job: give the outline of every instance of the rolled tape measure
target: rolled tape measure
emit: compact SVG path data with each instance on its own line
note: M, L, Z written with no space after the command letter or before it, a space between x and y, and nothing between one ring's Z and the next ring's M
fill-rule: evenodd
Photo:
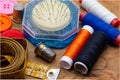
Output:
M2 79L24 79L26 75L27 75L38 78L45 80L50 80L51 78L55 80L56 80L59 74L60 70L61 69L56 69L52 68L49 66L41 64L39 65L29 61L27 61L27 54L28 52L27 47L27 43L25 39L17 39L3 38L4 37L0 38L1 40L0 44L1 48L2 52L1 50L0 59L0 75Z
M0 40L1 40L0 42L1 50L0 58L1 56L0 61L1 64L0 69L0 75L2 79L21 79L25 78L25 71L27 56L27 51L28 53L27 48L27 41L24 39L17 39L3 38L3 36ZM7 59L8 57L12 57L8 59Z
M0 32L2 32L12 27L12 21L10 17L4 14L0 14Z
M20 31L16 29L11 29L4 31L1 35L1 36L13 38L24 38L24 34Z

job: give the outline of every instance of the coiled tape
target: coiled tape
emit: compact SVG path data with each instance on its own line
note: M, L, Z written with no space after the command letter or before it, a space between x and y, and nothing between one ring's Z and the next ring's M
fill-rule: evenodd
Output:
M1 63L0 70L0 74L1 78L14 79L21 79L25 78L25 70L27 58L27 52L28 54L27 45L27 41L24 39L17 39L3 38L2 36L0 43L0 48L1 46L0 52L1 50L0 58L1 56L0 61L0 65ZM8 59L7 58L7 57L12 57Z

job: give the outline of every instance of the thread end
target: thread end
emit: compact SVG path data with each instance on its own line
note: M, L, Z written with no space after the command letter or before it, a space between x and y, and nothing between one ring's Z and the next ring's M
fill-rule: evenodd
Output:
M82 21L85 16L87 13L88 12L84 11L80 14L79 19L79 21Z
M110 24L115 27L118 28L120 24L120 20L117 18L115 18L115 20L114 18Z
M60 66L65 69L70 69L72 67L73 61L72 59L66 56L63 56L60 61Z
M116 45L119 46L120 46L120 34L119 34L116 39L115 42Z
M86 74L88 73L88 69L86 65L84 63L80 62L75 62L74 67L75 71L80 72L80 73L85 75Z

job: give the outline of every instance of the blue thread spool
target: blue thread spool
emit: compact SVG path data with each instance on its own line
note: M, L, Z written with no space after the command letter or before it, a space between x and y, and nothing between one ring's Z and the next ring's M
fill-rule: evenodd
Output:
M63 43L64 46L58 46L59 48L63 48L67 46L69 42L69 45L73 39L72 40L70 39L74 37L71 36L75 36L75 35L79 30L79 18L78 20L79 12L79 7L77 6L71 1L60 0L61 4L62 3L63 3L69 7L70 11L71 15L70 13L71 18L69 22L63 29L58 30L54 31L56 30L51 31L40 28L33 22L31 16L32 18L32 11L35 6L39 3L43 3L41 2L45 0L36 0L32 1L26 5L26 6L23 19L23 28L26 33L32 38L28 40L36 46L36 43L34 44L33 40L38 41L37 43L38 45L38 42L45 40L46 40L46 42L44 41L45 44L50 47L49 44L52 44L52 47L57 48L55 44L52 43L55 42L56 42L60 44L61 43ZM47 42L48 40L48 45L46 44ZM59 1L59 0L55 0L55 1ZM27 39L29 38L27 37L26 37ZM26 34L25 36L27 36ZM67 41L67 45L66 43Z
M113 42L118 46L120 46L120 31L108 24L102 20L93 15L94 14L84 12L82 13L81 13L80 17L80 21L81 21L83 25L89 25L93 27L95 31L96 30L97 31L101 31L105 33L109 38L109 39Z

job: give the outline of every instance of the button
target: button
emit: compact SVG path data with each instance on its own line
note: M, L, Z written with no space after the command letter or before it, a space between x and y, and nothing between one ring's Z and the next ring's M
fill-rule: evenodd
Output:
M2 32L10 28L11 28L12 25L12 21L10 17L4 14L0 14L0 32Z
M24 38L24 36L22 32L16 29L11 29L4 31L1 35L1 36L13 38Z
M0 0L0 13L10 15L13 13L13 8L16 3L17 5L17 0Z

